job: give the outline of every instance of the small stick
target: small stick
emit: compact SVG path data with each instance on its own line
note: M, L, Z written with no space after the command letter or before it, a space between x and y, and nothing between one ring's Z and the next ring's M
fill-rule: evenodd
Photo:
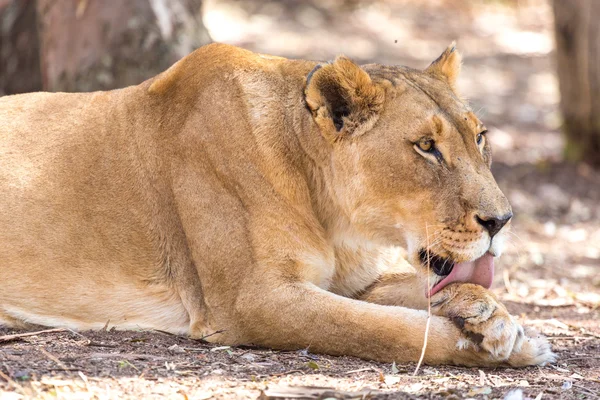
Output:
M377 369L373 367L365 367L367 368L363 368L349 371L345 372L345 374L351 374L356 373L369 371L377 373L381 375L382 373L382 371Z
M54 328L56 329L42 330L43 331L29 332L20 334L16 334L0 336L0 343L2 343L20 339L20 338L38 335L40 334L51 333L70 331L68 329L62 328Z
M207 334L196 340L202 341L205 341L206 338L219 334L225 332L225 330L217 330L217 331Z
M62 370L68 371L69 369L66 365L55 356L46 350L42 347L39 348L39 349L41 353L54 362L60 367L62 368Z
M571 324L565 324L572 329L579 330L581 335L586 336L592 337L598 339L600 339L600 334L598 334L591 332L584 328L583 327ZM583 328L583 332L582 330Z
M361 372L372 371L372 368L370 367L365 367L367 368L362 368L349 371L345 372L345 374L350 374L357 373Z
M20 385L9 376L0 370L0 377L7 381L10 384L18 391L22 393L23 395L27 395L26 394L22 386Z
M74 335L82 338L87 342L83 345L87 346L91 345L92 342L93 341L84 335L76 331L71 329L66 329Z
M514 289L510 280L509 273L508 269L504 269L503 272L503 280L505 288L507 292L508 293L512 295L517 295Z
M428 314L425 331L424 337L424 341L420 358L413 374L413 376L416 376L418 372L423 361L427 346L431 317L431 297L429 292L428 295ZM430 254L429 243L428 226L426 222L427 249L427 291L431 290L430 289Z
M303 375L305 375L305 372L301 370L292 370L281 373L279 373L268 375L264 375L274 377L282 376L294 373L299 373Z
M579 385L573 384L573 387L575 387L582 391L587 392L588 396L591 395L595 398L600 398L599 393L593 390Z
M79 371L78 370L78 374L80 378L81 378L85 385L87 391L91 393L90 386L89 387L89 382L86 375L83 372Z

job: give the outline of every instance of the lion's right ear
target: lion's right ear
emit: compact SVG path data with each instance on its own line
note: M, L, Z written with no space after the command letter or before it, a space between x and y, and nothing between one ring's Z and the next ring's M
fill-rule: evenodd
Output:
M340 56L332 64L318 65L308 76L305 91L306 102L313 115L314 119L324 136L333 141L349 135L359 135L371 129L377 120L382 109L385 98L385 92L383 87L376 85L365 71L346 57Z
M447 82L452 89L456 91L456 82L461 68L462 58L460 54L456 49L456 43L452 42L442 54L435 60L432 63L425 71L426 72L434 76Z

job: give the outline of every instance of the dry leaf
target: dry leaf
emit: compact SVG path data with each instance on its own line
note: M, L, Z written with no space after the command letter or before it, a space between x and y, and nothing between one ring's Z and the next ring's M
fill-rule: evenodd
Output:
M391 386L399 383L401 378L399 376L389 375L385 375L384 379L384 383L389 386Z
M513 389L506 393L506 394L503 399L504 400L523 400L524 398L522 389Z
M409 393L416 393L422 390L423 388L423 384L419 382L406 386L404 390Z
M217 346L219 347L215 347L210 350L212 352L214 352L222 350L230 349L232 347L230 346Z
M484 386L485 384L485 373L481 370L479 370L479 384L480 386Z
M493 390L489 387L485 386L484 387L474 388L470 390L467 394L468 397L470 397L482 395L486 395L491 393L492 391Z

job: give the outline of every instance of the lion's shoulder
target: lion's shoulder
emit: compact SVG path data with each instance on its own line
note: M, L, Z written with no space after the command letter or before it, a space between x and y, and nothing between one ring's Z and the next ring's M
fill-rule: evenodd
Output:
M272 71L281 64L292 64L297 61L279 57L257 53L231 45L219 43L213 43L202 47L191 53L174 64L168 69L149 81L148 94L162 94L183 83L187 86L201 84L209 81L222 80L231 75L251 74L258 75ZM294 73L294 69L290 69L290 73Z

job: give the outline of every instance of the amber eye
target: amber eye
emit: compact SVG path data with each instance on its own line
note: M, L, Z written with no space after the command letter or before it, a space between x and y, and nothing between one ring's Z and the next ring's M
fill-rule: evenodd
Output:
M482 144L484 135L487 133L487 130L485 130L483 131L477 135L476 140L478 145L480 145Z
M434 149L434 141L431 139L426 139L424 138L417 142L417 147L418 145L419 149L425 152L432 152Z

